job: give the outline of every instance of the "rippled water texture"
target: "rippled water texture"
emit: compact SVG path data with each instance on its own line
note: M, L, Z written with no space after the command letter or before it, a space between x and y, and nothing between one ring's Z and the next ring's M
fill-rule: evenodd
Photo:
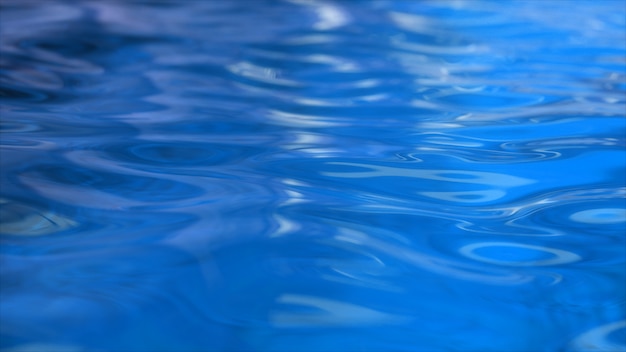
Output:
M368 1L248 0L218 1L130 0L126 1L2 0L0 25L1 75L1 165L0 350L4 352L342 351L474 351L479 352L592 351L613 352L626 350L626 147L626 3L620 0L578 1Z

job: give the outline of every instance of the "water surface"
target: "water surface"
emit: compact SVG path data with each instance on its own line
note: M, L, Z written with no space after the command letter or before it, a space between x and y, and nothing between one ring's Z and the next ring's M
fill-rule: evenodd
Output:
M278 1L138 1L4 0L0 8L1 183L0 196L0 350L4 352L156 351L521 351L624 351L626 347L626 58L626 4L622 1Z

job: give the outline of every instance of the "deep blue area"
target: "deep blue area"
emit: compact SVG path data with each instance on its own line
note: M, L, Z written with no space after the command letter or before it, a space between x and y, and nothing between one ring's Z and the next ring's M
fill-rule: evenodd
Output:
M0 352L381 351L484 351L626 351L626 3L622 1L520 1L176 0L38 1L3 0L0 6L0 223Z

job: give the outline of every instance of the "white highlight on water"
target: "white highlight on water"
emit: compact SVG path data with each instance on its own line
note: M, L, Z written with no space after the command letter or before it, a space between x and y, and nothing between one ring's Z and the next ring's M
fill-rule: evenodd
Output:
M623 222L626 222L626 209L618 208L598 208L596 209L591 209L577 212L571 215L570 215L569 219L574 221L583 223L596 224L611 224Z

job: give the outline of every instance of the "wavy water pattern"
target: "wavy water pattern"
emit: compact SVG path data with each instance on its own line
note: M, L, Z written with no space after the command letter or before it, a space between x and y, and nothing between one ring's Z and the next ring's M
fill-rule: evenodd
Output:
M535 1L279 0L195 1L153 0L3 0L0 6L0 352L183 351L519 351L626 351L626 6L622 0Z

